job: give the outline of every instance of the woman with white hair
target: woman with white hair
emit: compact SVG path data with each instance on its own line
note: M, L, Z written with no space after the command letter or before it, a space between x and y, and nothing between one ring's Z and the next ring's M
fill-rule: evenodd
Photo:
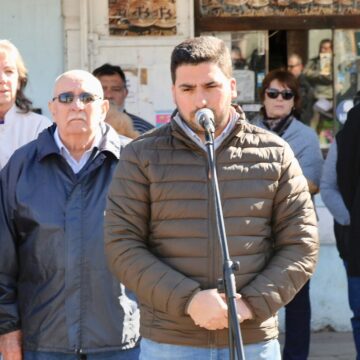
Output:
M52 124L50 120L44 116L35 113L31 111L32 102L24 95L24 90L28 81L28 74L23 60L17 48L9 40L0 40L0 170L4 167L15 150L25 144L36 138L38 133Z

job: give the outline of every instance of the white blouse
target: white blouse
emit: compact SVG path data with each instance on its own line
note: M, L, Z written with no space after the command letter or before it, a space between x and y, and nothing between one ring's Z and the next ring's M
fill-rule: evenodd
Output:
M52 125L52 122L46 117L33 112L23 113L15 105L5 114L4 123L0 125L0 170L4 167L15 150L29 142L37 138L38 134L44 129Z

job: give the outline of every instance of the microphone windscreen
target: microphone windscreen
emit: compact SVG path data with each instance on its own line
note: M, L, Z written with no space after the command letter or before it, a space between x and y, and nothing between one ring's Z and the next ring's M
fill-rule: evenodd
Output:
M214 115L213 111L207 108L202 108L197 111L195 115L196 122L201 126L204 127L204 123L207 121L209 121L214 124Z

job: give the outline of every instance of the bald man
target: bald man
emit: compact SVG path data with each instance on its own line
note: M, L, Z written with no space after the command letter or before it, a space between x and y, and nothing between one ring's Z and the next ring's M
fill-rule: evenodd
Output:
M103 121L110 105L104 98L101 83L90 73L80 70L72 70L61 75L55 82L54 93L49 106L55 124L41 133L37 139L16 151L0 174L0 245L1 251L0 274L0 349L5 360L73 360L118 360L138 358L139 316L136 300L108 271L104 257L103 240L103 220L107 190L119 158L122 145L117 133Z

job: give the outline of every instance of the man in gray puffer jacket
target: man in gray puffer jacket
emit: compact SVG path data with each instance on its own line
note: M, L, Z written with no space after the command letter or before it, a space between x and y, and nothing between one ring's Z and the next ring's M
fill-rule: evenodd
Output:
M236 82L232 75L230 54L223 41L212 37L201 37L184 41L172 52L171 67L173 84L172 91L177 108L170 123L140 137L125 148L111 184L105 222L106 251L111 269L123 283L137 294L141 311L140 331L142 335L140 359L228 359L227 305L217 290L217 279L222 277L222 256L217 234L203 129L195 122L195 113L202 108L210 108L215 115L215 146L218 177L230 254L233 260L240 262L240 270L236 273L237 309L245 346L246 359L281 359L278 332L277 311L292 299L314 271L318 249L317 223L306 180L289 146L279 137L247 123L241 108L232 106L231 102L236 96Z

